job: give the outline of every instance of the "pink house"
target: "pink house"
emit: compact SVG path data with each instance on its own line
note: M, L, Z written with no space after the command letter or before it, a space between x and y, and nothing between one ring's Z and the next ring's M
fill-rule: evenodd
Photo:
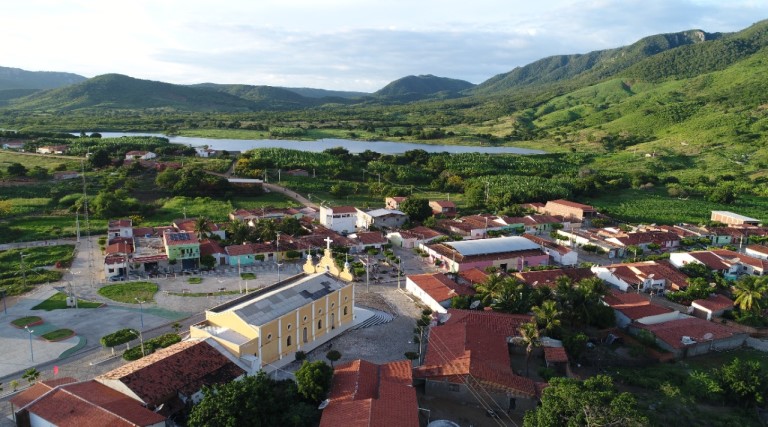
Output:
M521 271L528 267L548 265L549 255L542 250L540 246L523 237L514 236L496 238L448 242L420 247L427 252L431 261L442 266L449 272L458 272L474 268L483 270L489 267L494 267L504 271L512 270Z

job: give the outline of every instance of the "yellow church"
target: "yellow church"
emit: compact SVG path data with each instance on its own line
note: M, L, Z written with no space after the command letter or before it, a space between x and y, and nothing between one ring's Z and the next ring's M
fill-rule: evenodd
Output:
M324 257L315 266L309 257L304 268L305 273L290 278L278 283L258 290L207 310L205 321L190 326L190 337L195 338L213 338L234 355L250 365L253 372L262 369L269 371L292 362L297 351L311 351L353 326L355 297L353 284L339 279L350 277L348 264L342 271L335 266L328 246Z

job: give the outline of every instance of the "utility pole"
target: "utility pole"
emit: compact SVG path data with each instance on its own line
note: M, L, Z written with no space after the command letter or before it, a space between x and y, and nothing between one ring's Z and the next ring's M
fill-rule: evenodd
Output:
M279 241L280 231L276 232L276 255L277 275L277 283L281 282L280 281L280 266L281 266L280 262Z

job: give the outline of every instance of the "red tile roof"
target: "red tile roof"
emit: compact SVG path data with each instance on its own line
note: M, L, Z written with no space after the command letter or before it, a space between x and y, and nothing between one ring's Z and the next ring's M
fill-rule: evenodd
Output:
M738 259L742 263L750 266L759 270L763 270L764 271L768 270L768 260L757 258L747 255L728 250L714 250L711 252L722 258L730 260Z
M531 322L534 316L521 314L510 314L492 311L465 310L455 309L448 309L449 318L445 322L445 324L453 324L458 323L467 324L484 329L495 331L508 337L518 336L520 326L525 323Z
M586 212L591 212L595 211L594 207L587 205L583 204L562 199L557 199L559 200L548 201L547 204L551 203L553 204L557 204L573 208L581 209Z
M672 313L674 310L658 305L646 302L646 304L634 306L612 307L623 314L628 318L633 321L639 320L647 317L670 313Z
M734 307L734 301L720 294L712 295L706 299L695 299L692 303L696 304L712 312L731 309Z
M228 382L244 374L243 370L212 346L205 341L188 340L167 347L136 361L127 364L97 377L96 380L108 385L113 381L119 382L134 394L135 398L149 405L159 405L175 397L180 393L190 396L199 390L202 386Z
M226 253L224 249L218 242L210 239L205 239L200 242L200 255L202 256L218 254L224 254Z
M334 214L347 213L356 213L357 209L353 206L338 206L334 207L330 207L330 209Z
M418 404L415 390L412 386L411 361L398 361L379 365L358 359L338 366L334 371L329 404L323 411L320 427L348 426L353 427L377 427L394 426L415 427L419 426L418 413Z
M142 406L139 402L94 380L59 386L27 406L27 410L54 425L65 427L69 426L76 427L96 425L103 426L147 426L165 422L164 417Z
M649 303L648 299L643 295L635 293L626 293L616 289L611 289L609 293L602 298L605 303L613 308L645 305Z
M429 337L424 364L414 370L414 377L457 383L464 383L469 376L484 386L520 396L531 398L537 395L535 383L530 379L516 375L511 371L507 339L506 335L470 322L456 322L430 328Z
M430 228L423 226L418 226L409 230L407 230L417 235L420 235L420 239L426 240L438 237L443 236L443 234Z
M168 246L184 245L188 245L199 244L199 242L196 235L191 232L181 231L179 232L167 232L163 233L164 243Z
M70 383L76 382L77 380L71 377L63 377L61 378L39 381L10 399L10 403L12 403L16 410L26 405L42 396L57 386Z
M615 239L625 246L647 244L652 243L656 243L663 246L668 242L680 241L680 237L677 233L657 231L650 231L648 232L644 232L628 233L623 236L616 236Z
M460 295L474 295L476 291L466 286L461 286L442 273L429 274L409 275L407 278L426 293L433 299L439 303Z
M574 284L582 280L596 277L589 267L583 268L574 268L519 272L514 273L514 275L529 286L546 286L551 288L555 288L557 279L563 276L569 277Z
M384 244L389 241L379 232L357 232L357 237L361 244L366 245Z
M768 255L768 246L753 244L754 245L749 245L745 248L752 251L766 255Z
M684 318L651 325L636 324L638 328L647 330L651 332L659 339L676 349L681 349L687 345L682 343L682 337L687 336L698 342L712 340L726 339L736 335L744 334L746 337L746 333L735 328L693 317L695 318Z
M717 255L710 251L701 251L697 252L690 252L689 255L712 270L728 270L730 267L730 265L726 263Z
M545 360L548 362L555 363L568 363L568 356L565 348L561 347L544 347Z
M225 252L230 256L237 256L254 254L254 250L251 244L243 244L241 245L230 245L225 248Z
M435 200L430 202L435 204L443 208L456 208L456 204L452 201L446 200Z
M459 276L472 284L483 283L489 276L489 274L477 268L470 269L459 272Z
M110 220L108 223L108 227L109 229L118 228L127 228L132 227L132 220L130 219L119 219L115 220Z
M127 243L122 242L118 243L114 243L106 247L105 254L131 254L133 251L133 246Z

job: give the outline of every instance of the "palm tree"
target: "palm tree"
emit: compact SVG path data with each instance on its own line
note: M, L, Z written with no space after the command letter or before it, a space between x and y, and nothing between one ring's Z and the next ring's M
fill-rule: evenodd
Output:
M232 221L227 228L227 232L229 236L229 239L232 244L242 244L250 240L251 229L245 222L237 221Z
M499 294L501 290L503 279L499 274L490 274L484 282L475 285L475 290L480 296L480 298L484 306L489 305Z
M211 232L210 222L207 217L202 216L194 220L194 230L197 235L197 239L201 239L206 236Z
M530 311L530 297L531 292L529 288L523 283L514 278L506 278L502 281L499 289L493 299L491 307L496 310L509 313L526 313Z
M539 306L532 308L535 320L541 332L549 334L554 330L559 327L561 322L559 318L561 314L555 301L549 300L545 301Z
M761 307L761 303L768 291L768 276L758 277L745 275L738 280L734 286L734 294L736 297L734 301L743 311L759 311Z
M526 346L526 376L528 376L530 357L534 348L540 346L541 342L540 339L539 330L535 322L529 322L521 325L518 330L520 333L521 342Z

